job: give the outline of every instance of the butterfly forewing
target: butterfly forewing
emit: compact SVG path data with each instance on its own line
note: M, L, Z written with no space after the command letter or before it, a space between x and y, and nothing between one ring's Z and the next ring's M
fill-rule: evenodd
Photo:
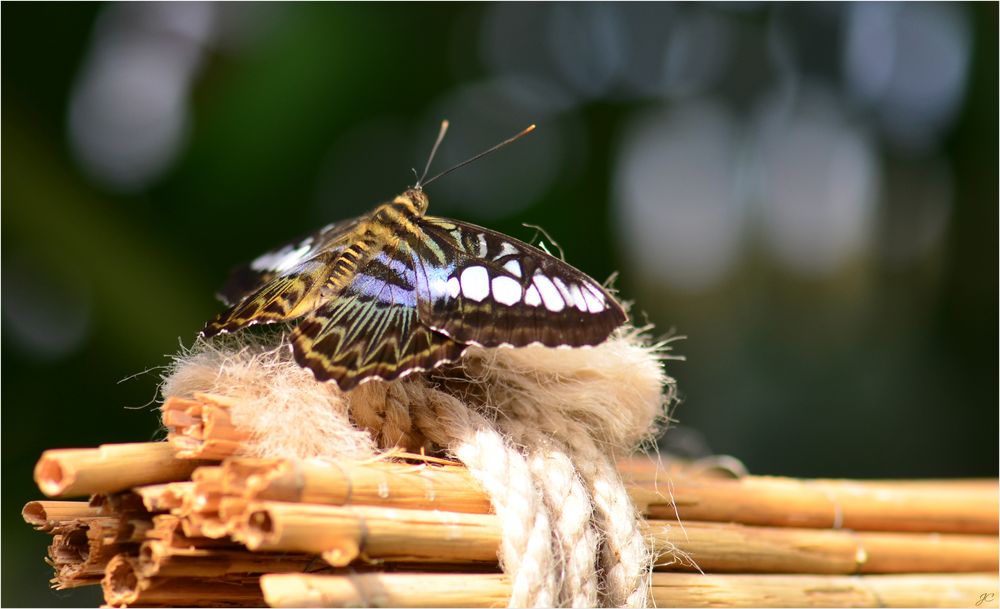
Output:
M202 336L209 337L225 332L231 332L250 325L289 321L302 316L320 305L322 287L328 272L328 260L324 257L317 257L303 263L286 273L271 279L235 305L231 307L206 324L202 331Z
M218 291L217 296L226 304L232 306L255 292L274 278L294 272L298 266L322 253L338 253L350 244L349 238L352 230L357 226L358 218L328 225L303 237L298 238L263 254L252 261L233 269L222 288Z
M359 222L359 218L329 225L303 238L297 239L262 255L252 261L233 270L217 296L231 307L206 324L201 334L208 337L224 332L231 332L250 325L289 321L302 316L320 306L323 287L328 277L332 264L352 242L352 232Z
M571 266L524 242L478 226L446 219L426 217L416 223L423 233L421 241L407 242L416 275L420 321L460 341L490 347L503 345L520 346L536 343L552 346L582 346L600 343L627 318L621 307L600 284Z

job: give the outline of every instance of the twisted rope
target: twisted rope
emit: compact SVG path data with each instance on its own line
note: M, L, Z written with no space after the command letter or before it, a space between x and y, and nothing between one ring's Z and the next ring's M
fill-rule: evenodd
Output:
M596 559L599 542L599 533L592 524L593 508L590 496L563 444L516 419L505 419L501 425L510 438L524 446L531 472L542 491L545 505L553 522L557 544L564 569L561 580L559 606L582 607L597 606L599 586Z
M426 435L433 441L446 447L464 463L491 498L494 510L501 521L502 537L500 559L504 570L512 580L511 607L556 607L558 589L552 530L542 497L534 483L529 464L522 454L508 444L500 433L480 414L473 411L456 398L437 391L416 390L412 392L411 411Z
M526 408L516 401L510 405L514 418L566 443L570 458L592 497L594 510L593 514L594 524L603 535L600 551L600 565L606 583L602 603L606 606L645 607L648 602L649 579L652 566L652 558L647 549L640 525L640 516L631 501L624 484L606 450L602 450L592 436L592 431L585 425L566 417L553 414L543 409Z
M416 451L424 444L425 439L419 429L414 426L411 417L407 393L404 384L379 382L362 384L350 396L351 413L355 422L359 427L369 430L379 448L389 448L397 446Z

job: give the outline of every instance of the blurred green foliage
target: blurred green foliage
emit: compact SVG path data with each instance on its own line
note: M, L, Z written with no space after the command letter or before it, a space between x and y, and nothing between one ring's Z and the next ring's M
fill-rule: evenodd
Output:
M47 538L21 524L19 509L39 494L31 481L32 467L42 449L161 438L154 402L160 366L221 307L212 297L228 268L289 237L365 210L411 183L409 168L421 165L436 126L427 116L445 91L488 74L475 57L482 45L477 25L487 5L294 4L266 14L252 43L209 49L192 90L190 125L178 157L164 174L139 191L120 192L88 177L71 153L67 133L69 99L103 4L3 4L2 192L3 332L3 605L77 605L100 602L94 589L54 593L45 588L51 570L42 561ZM581 105L576 118L588 147L529 205L495 219L445 194L432 196L431 213L459 216L529 240L523 221L545 226L565 250L569 261L598 278L620 269L620 287L659 328L690 336L674 346L689 361L668 365L686 399L674 416L704 436L714 451L736 454L755 472L807 476L995 476L997 472L997 16L995 3L973 6L975 42L966 102L941 152L953 166L957 193L944 244L932 261L905 273L867 270L865 282L876 287L860 297L856 274L849 270L826 282L789 279L751 249L739 278L723 289L692 296L645 282L629 268L610 227L614 150L622 122L651 103L604 99ZM395 127L395 145L361 157L330 152L357 125L376 120ZM81 336L67 348L38 349L21 339L23 314L41 326L62 319ZM470 154L510 134L478 131ZM519 146L546 137L545 125Z

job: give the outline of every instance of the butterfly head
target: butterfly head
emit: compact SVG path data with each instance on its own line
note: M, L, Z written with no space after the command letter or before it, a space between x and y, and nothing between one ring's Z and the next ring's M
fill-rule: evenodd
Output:
M424 215L427 210L429 203L429 199L420 186L410 188L395 198L393 202L397 206L405 208L409 212L414 215L420 216Z

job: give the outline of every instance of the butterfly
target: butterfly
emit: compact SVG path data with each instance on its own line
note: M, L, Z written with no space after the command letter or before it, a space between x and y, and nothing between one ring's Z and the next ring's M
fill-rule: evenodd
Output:
M517 135L421 184L422 179L392 200L359 217L329 225L312 234L271 251L234 270L218 295L229 308L207 323L200 335L206 338L256 325L300 320L289 336L296 363L311 370L318 381L334 381L343 392L372 379L392 380L458 360L469 347L521 347L536 343L552 347L579 347L599 344L628 319L622 307L601 284L568 264L525 242L469 223L426 215L429 203L424 185L513 141L534 129L533 125ZM445 120L431 154L431 160L448 126Z

